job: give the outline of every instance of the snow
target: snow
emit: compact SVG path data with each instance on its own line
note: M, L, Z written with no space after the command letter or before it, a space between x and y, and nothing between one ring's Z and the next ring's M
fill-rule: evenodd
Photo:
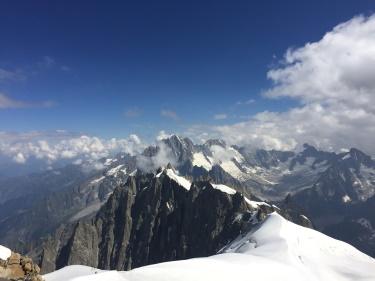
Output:
M127 272L107 271L98 271L96 275L91 268L71 266L44 276L46 281L164 281L188 281L197 280L216 281L239 280L249 281L253 280L272 281L280 280L287 281L366 281L375 280L375 260L345 243L329 237L314 230L299 226L288 221L274 212L256 229L241 236L225 247L220 254L205 258L198 258L181 261L167 262L138 268ZM72 279L72 274L78 277Z
M100 182L105 179L105 176L103 176L101 177L96 179L92 181L91 180L91 184L96 184Z
M198 152L200 153L195 153L193 154L193 158L192 165L194 166L201 167L208 171L209 171L212 169L212 165L202 152Z
M348 159L351 158L350 153L345 154L342 158L342 160Z
M171 179L177 183L181 186L188 190L190 190L191 184L191 182L184 178L185 177L180 176L172 169L163 169L161 172L156 175L157 179L159 177L164 173Z
M233 195L237 192L236 190L232 188L222 184L212 184L211 182L211 184L213 188L221 191L228 194ZM255 209L259 208L259 206L263 205L271 207L270 206L270 205L264 202L253 201L251 200L246 197L244 197L245 201L253 208Z
M253 201L251 200L246 197L245 196L245 200L251 207L257 209L255 208L259 208L259 206L263 206L262 205L270 207L270 205L264 202Z
M223 170L235 178L239 180L245 180L250 177L245 173L241 171L235 163L231 160L230 161L226 161L221 163L220 165Z
M78 265L73 265L69 266L49 274L44 275L45 280L52 281L66 281L75 279L81 277L81 276L88 279L85 280L90 280L90 276L100 273L102 271L95 268L86 266Z
M130 173L129 176L135 176L138 170L136 169Z
M178 175L177 175L173 169L167 169L166 172L167 176L169 177L183 187L188 190L190 190L191 184L191 182L186 179L185 178Z
M235 191L234 189L222 184L211 184L214 189L217 189L225 193L232 195L236 193L236 189Z
M7 260L11 255L11 250L1 245L0 246L0 259L3 260Z
M111 165L112 164L117 161L118 161L118 159L114 159L108 158L107 160L106 158L104 165L107 166Z
M351 198L347 195L346 195L342 197L342 201L345 203L347 203L351 201Z
M106 172L106 175L111 176L113 176L117 174L124 165L122 164L117 166L113 168L112 168ZM126 172L126 169L125 170Z

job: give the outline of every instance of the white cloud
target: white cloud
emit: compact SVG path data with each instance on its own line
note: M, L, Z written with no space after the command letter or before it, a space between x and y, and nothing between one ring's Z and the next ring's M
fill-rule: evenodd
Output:
M223 120L228 118L227 114L216 114L215 116L214 114L214 119L217 120Z
M177 121L180 119L176 112L171 110L161 110L160 115L161 113L161 116L172 119L172 120Z
M158 141L162 141L160 140L166 139L172 136L172 134L165 133L167 132L163 130L161 130L156 137L157 142Z
M151 157L147 157L143 155L138 155L137 158L137 166L140 170L150 172L152 172L161 167L165 167L169 163L173 166L177 165L177 160L171 149L162 142L160 140L157 144L159 149L155 155Z
M236 154L234 150L226 148L224 148L221 146L218 145L214 145L210 147L210 149L212 153L213 163L218 164L220 163L229 161L235 158Z
M21 108L40 107L50 107L54 105L55 103L51 101L31 102L14 99L2 93L0 93L0 109L10 109Z
M336 150L349 147L357 147L371 153L375 153L375 143L373 138L375 131L375 16L367 17L359 16L339 25L329 32L319 41L307 44L301 48L288 50L282 63L268 72L267 76L273 82L273 86L262 94L267 98L291 98L300 102L299 106L284 112L264 112L257 114L247 121L231 125L204 128L194 127L190 129L189 134L200 137L204 134L222 137L230 143L247 144L269 148L284 149L291 149L305 142L309 142L323 148L332 148Z
M30 158L34 158L44 160L49 163L52 163L61 160L71 160L78 163L83 159L93 161L97 160L115 153L122 152L128 153L132 155L138 154L145 148L145 144L135 135L131 135L124 139L118 139L114 138L106 140L91 136L81 135L75 135L62 131L58 131L53 133L34 132L22 134L0 132L0 154L9 157L18 163L25 163Z
M19 152L19 153L16 154L13 158L13 159L16 163L23 164L27 161L26 160L23 154Z

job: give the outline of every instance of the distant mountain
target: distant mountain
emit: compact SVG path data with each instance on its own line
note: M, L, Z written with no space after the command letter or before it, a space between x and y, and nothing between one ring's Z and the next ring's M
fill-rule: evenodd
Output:
M149 281L173 280L177 281L206 280L224 281L231 280L252 280L273 281L277 280L300 281L323 280L348 281L367 280L375 280L375 260L357 250L349 245L326 236L316 231L296 225L284 219L276 213L272 213L263 221L255 226L251 224L249 229L224 247L219 254L208 257L163 263L139 268L127 272L103 271L88 267L78 266L69 266L60 270L44 276L47 281L63 281L78 280L73 278L78 277L81 281L96 280L106 281L115 280L134 281L138 280ZM199 244L199 238L195 241Z
M351 149L349 152L340 154L338 156L332 164L318 179L311 188L298 192L289 199L303 207L312 219L316 227L323 232L337 238L348 242L370 255L375 256L375 218L374 212L375 204L375 161L362 152L356 149Z

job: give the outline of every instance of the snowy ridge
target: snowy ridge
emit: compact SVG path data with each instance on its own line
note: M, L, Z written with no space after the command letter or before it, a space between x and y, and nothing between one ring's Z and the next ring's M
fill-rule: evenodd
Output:
M211 184L213 188L221 191L228 194L232 195L236 193L236 189L235 191L234 189L222 184Z
M375 260L359 251L346 243L333 239L316 231L296 225L286 220L274 212L255 230L241 236L225 247L221 254L205 258L199 258L181 261L169 262L143 267L126 272L108 271L96 271L90 268L70 266L44 276L46 281L124 281L181 281L204 280L208 281L249 280L273 281L277 280L292 281L375 281Z
M237 191L234 189L225 185L221 184L211 184L213 188L221 191L230 195L234 195ZM245 201L253 208L257 208L262 205L269 206L270 208L270 205L264 202L253 201L249 199L246 197L244 197Z
M181 186L188 190L190 190L191 184L192 183L183 177L178 175L173 169L169 168L165 169L164 168L161 172L156 175L156 177L160 177L163 173L166 175L171 179L177 183Z
M120 165L119 165L111 169L106 172L106 175L111 176L113 176L117 174L124 165L122 164ZM126 173L126 167L125 169L121 170L125 173Z
M0 260L7 260L11 255L11 250L1 245L0 246Z

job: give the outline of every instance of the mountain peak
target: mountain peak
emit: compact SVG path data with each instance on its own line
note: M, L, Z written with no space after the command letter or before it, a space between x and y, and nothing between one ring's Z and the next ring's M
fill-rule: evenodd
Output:
M319 151L314 147L314 146L307 143L305 143L303 144L304 152L306 152L315 153Z
M204 144L206 146L210 147L215 145L223 147L226 147L226 142L224 140L218 139L211 139L207 140Z
M166 167L166 169L170 169L175 170L170 162L169 162Z

